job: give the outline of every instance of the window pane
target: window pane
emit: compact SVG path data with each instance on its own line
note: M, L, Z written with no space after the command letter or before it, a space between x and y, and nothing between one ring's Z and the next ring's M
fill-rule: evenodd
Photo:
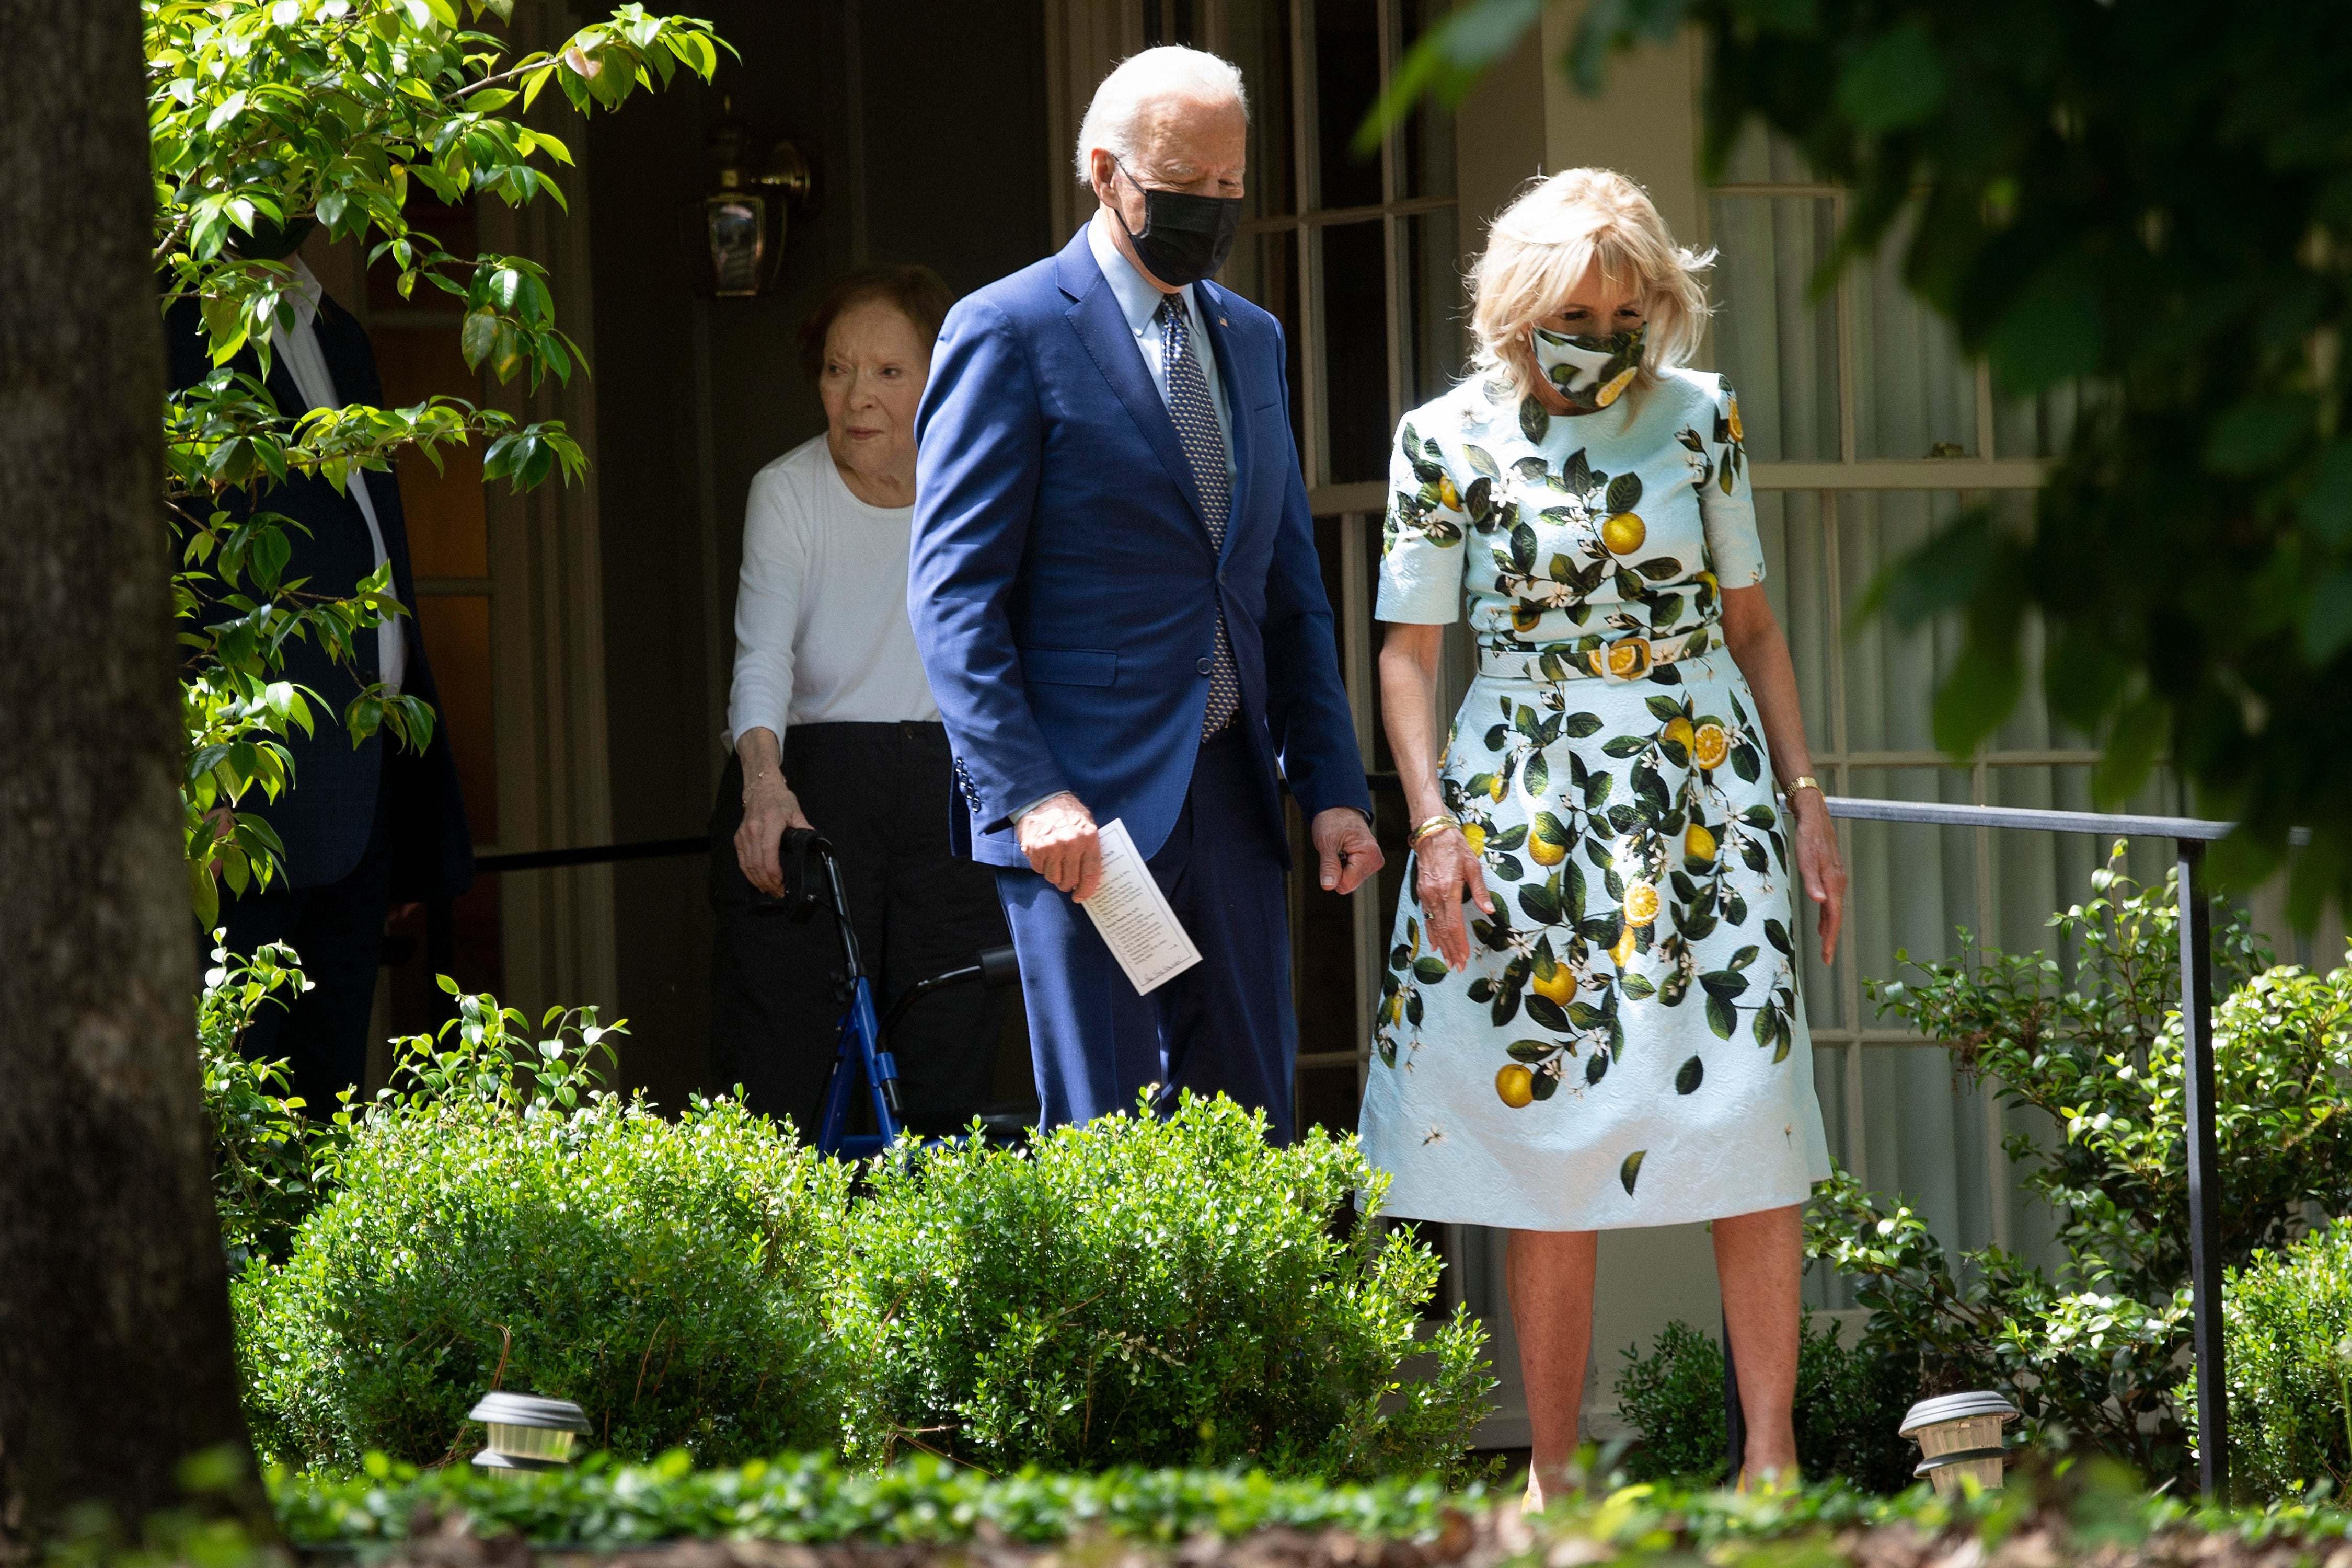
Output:
M2075 419L2086 402L2085 391L2078 386L2069 385L2053 389L2027 401L2000 401L1995 408L1996 456L2002 458L2050 458L2062 454L2069 443Z
M1275 316L1284 331L1287 347L1286 370L1294 437L1303 451L1301 380L1307 350L1298 333L1297 254L1300 237L1297 230L1285 229L1241 237L1218 280Z
M1721 256L1714 282L1719 307L1714 328L1717 361L1741 394L1752 455L1760 459L1827 460L1839 457L1836 299L1814 292L1821 268L1833 251L1836 203L1825 197L1717 195L1710 202L1711 225ZM1908 230L1898 226L1872 259L1852 269L1854 455L1864 460L1979 456L1975 364L1962 353L1949 323L1920 301L1902 280Z
M1459 270L1456 212L1447 208L1401 219L1400 293L1405 318L1402 401L1407 407L1416 406L1443 394L1461 376L1466 356L1465 333L1466 308Z
M1712 231L1720 255L1711 283L1717 308L1712 329L1715 360L1739 396L1748 455L1755 460L1833 460L1841 455L1835 310L1830 300L1816 304L1810 297L1811 279L1834 242L1834 203L1825 198L1717 196L1709 201Z
M1958 652L1961 630L1949 620L1907 630L1883 617L1863 619L1857 607L1883 570L1923 543L1963 510L1959 496L1948 492L1850 492L1838 497L1839 626L1822 628L1842 668L1847 742L1855 751L1933 752L1932 703L1934 693Z
M1228 0L1223 10L1223 51L1242 69L1249 99L1250 122L1244 218L1296 212L1296 151L1293 139L1293 78L1289 7L1286 0Z
M1811 184L1818 182L1799 148L1782 137L1769 132L1760 121L1750 118L1727 157L1720 181L1723 184Z
M1453 115L1429 94L1399 130L1398 195L1399 199L1456 195L1456 157ZM1391 70L1421 37L1451 10L1451 0L1394 0L1400 36L1391 47Z
M1760 492L1754 497L1767 573L1765 589L1790 647L1809 749L1818 754L1834 750L1831 661L1839 656L1838 606L1832 598L1833 577L1824 553L1828 537L1822 525L1822 498L1819 492Z
M1377 153L1361 156L1350 149L1354 135L1378 98L1381 85L1377 0L1315 0L1312 6L1319 190L1315 207L1331 209L1378 205L1382 199L1381 163Z
M1917 299L1902 279L1911 227L1906 222L1891 231L1872 260L1853 267L1854 323L1853 361L1856 456L1864 459L1904 459L1978 455L1975 363L1963 355L1950 323Z
M1318 312L1323 349L1325 428L1329 483L1383 479L1387 473L1389 445L1393 434L1389 393L1389 326L1381 220L1321 228L1317 237L1322 263Z
M1358 1078L1360 1068L1351 1063L1307 1068L1299 1071L1295 1115L1297 1126L1302 1132L1307 1126L1320 1126L1334 1134L1352 1134L1358 1131L1358 1116L1361 1097ZM1311 973L1305 980L1310 991L1317 982Z
M1842 826L1850 883L1847 913L1838 967L1858 966L1861 977L1886 980L1898 976L1898 949L1924 960L1955 951L1954 927L1979 925L1973 829L1851 820ZM1866 798L1962 805L1972 801L1969 772L1952 768L1853 769L1845 793ZM1805 953L1808 1016L1815 1024L1862 1029L1887 1026L1865 994L1856 1005L1845 994L1845 977L1821 966L1816 924L1808 913L1801 917L1801 951ZM1801 909L1812 908L1791 875L1791 895Z

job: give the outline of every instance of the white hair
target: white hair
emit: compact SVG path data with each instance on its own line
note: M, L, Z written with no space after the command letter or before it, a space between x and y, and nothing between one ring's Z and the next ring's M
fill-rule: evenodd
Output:
M1090 153L1097 148L1108 150L1122 162L1134 156L1136 133L1143 107L1165 92L1192 90L1204 96L1231 98L1247 116L1248 104L1241 70L1215 54L1173 44L1147 49L1120 62L1099 84L1080 125L1075 156L1076 176L1081 184L1091 184Z

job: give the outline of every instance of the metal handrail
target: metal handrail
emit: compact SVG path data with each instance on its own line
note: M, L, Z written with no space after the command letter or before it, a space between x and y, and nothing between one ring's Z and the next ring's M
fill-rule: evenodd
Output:
M2193 1318L2191 1342L2197 1397L2200 1491L2209 1502L2224 1499L2227 1483L2227 1420L2219 1222L2222 1201L2215 1100L2215 1073L2212 1035L2211 900L2201 874L2207 845L2231 833L2237 824L2203 819L1899 801L1831 795L1825 800L1832 818L1920 825L2022 829L2119 837L2170 837L2176 845L2187 1148ZM1726 1341L1727 1400L1736 1404L1737 1385L1729 1377L1729 1346ZM2289 841L2308 844L2308 830L2294 829ZM1736 1471L1741 1457L1735 1447L1731 1460Z

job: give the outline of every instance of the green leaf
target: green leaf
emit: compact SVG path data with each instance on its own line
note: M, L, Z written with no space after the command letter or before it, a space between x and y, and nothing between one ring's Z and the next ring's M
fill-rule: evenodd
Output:
M1624 1190L1630 1197L1633 1194L1640 1172L1646 1154L1646 1150L1633 1152L1626 1156L1621 1165L1620 1179Z
M2231 408L2213 424L2203 456L2207 468L2219 474L2242 476L2259 473L2275 465L2310 435L2317 407L2313 399L2301 394L2278 394L2252 398Z
M1934 700L1933 731L1937 743L1955 759L1967 759L2009 714L2017 700L2022 680L2013 637L2004 645L1990 646L1974 633Z
M1511 1043L1507 1048L1509 1055L1517 1061L1529 1064L1541 1063L1558 1053L1561 1047L1558 1043L1528 1039L1522 1039Z
M2342 438L2330 445L2321 461L2315 478L2297 507L2303 523L2331 543L2340 545L2352 539L2352 438Z
M1701 1085L1704 1076L1704 1063L1698 1056L1693 1055L1681 1065L1675 1076L1675 1085L1677 1095L1687 1096L1695 1092Z
M1709 1029L1720 1039L1729 1040L1737 1026L1737 1013L1731 1004L1721 996L1709 992L1706 1000L1705 1012Z
M1941 107L1947 93L1946 75L1936 45L1922 22L1914 18L1881 35L1851 61L1840 74L1835 91L1836 104L1859 131L1881 132L1920 123Z
M1864 615L1882 612L1899 627L1911 628L1960 607L1973 595L1993 552L1990 508L1970 509L1882 571L1866 593L1862 606Z
M2097 371L2105 341L2103 319L2104 299L2096 266L2087 255L2065 252L2042 270L1994 324L1987 341L1987 357L2003 394L2021 397Z
M2092 773L2093 803L2103 809L2118 809L2138 790L2170 736L2170 709L2156 693L2144 692L2124 706L2109 733L2105 754ZM2335 647L2352 639L2352 572L2340 572L2321 584L2323 593L2332 583L2339 588L2342 631ZM2315 662L2324 662L2326 655L2314 653ZM2312 626L2306 621L2305 634L2308 638Z

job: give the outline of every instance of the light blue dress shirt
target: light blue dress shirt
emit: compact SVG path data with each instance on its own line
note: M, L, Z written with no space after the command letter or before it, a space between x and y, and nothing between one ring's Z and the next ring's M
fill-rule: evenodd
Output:
M1146 367L1165 405L1173 407L1165 373L1162 329L1156 318L1164 296L1119 253L1108 233L1109 218L1098 208L1087 229L1091 252L1109 285L1133 333ZM1229 474L1236 474L1229 408L1209 338L1202 330L1194 287L1187 284L1181 291L1189 321L1191 344L1203 373L1225 453Z

